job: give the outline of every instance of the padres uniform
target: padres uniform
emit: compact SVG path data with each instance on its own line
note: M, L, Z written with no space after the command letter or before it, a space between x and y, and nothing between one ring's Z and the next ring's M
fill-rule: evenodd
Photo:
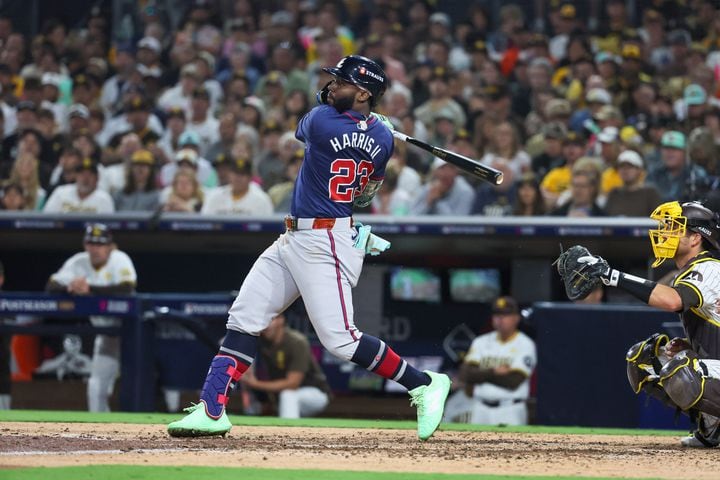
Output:
M232 193L232 187L229 185L222 186L212 190L208 194L201 210L202 214L227 214L250 215L269 215L273 213L273 206L272 201L268 195L256 184L251 181L248 191L241 198L235 198Z
M267 368L269 380L275 380L285 378L289 372L301 372L305 375L299 388L293 390L287 389L278 393L278 416L282 418L296 418L312 416L318 414L328 405L330 389L322 370L313 356L307 338L297 331L286 327L281 344L275 344L260 337L259 352L263 363Z
M681 320L688 339L694 351L697 352L714 377L720 378L720 259L717 258L718 252L703 251L691 261L677 274L672 283L682 298L685 309L681 314Z
M525 334L518 331L506 341L502 341L497 332L493 331L478 337L473 341L464 361L476 365L483 369L491 369L501 366L507 366L512 370L524 373L527 378L513 391L487 382L475 385L473 391L473 402L470 423L479 424L493 424L522 425L527 424L528 419L527 408L527 401L530 391L529 379L536 365L536 350L534 342Z
M84 198L80 198L77 193L77 186L73 184L58 186L52 193L45 204L43 211L49 213L68 213L72 212L93 213L114 213L115 210L114 203L110 194L103 190L96 188L91 194Z
M69 258L56 273L50 277L51 282L67 287L75 278L84 277L91 288L98 287L109 287L121 285L135 286L137 279L136 271L133 262L127 254L115 248L110 254L107 263L98 269L93 268L87 252L78 253ZM108 397L112 394L115 380L119 374L120 365L119 361L120 353L118 338L104 335L96 335L94 345L91 372L88 382L88 410L95 412L109 411ZM119 326L120 319L102 316L93 316L89 319L94 326Z

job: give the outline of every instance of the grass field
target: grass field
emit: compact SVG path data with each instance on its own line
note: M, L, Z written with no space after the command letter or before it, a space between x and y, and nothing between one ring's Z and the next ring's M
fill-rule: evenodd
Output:
M0 412L0 480L157 479L161 480L240 479L276 480L305 479L453 480L458 479L574 479L719 478L694 474L686 468L682 471L651 469L657 456L682 455L690 467L701 469L698 454L717 456L716 451L686 451L676 446L676 438L686 432L658 430L593 429L573 427L495 427L447 424L429 442L421 443L414 436L415 422L330 419L281 420L269 417L230 416L235 427L227 439L170 439L164 432L165 425L180 415L135 413L107 413L8 410Z

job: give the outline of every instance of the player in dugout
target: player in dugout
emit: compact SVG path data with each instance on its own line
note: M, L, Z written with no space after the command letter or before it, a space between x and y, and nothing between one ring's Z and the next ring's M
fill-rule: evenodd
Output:
M137 279L137 275L133 262L127 254L117 248L109 228L100 222L87 225L83 239L84 251L76 254L66 260L60 269L50 277L46 289L51 292L66 293L73 295L128 295L134 293ZM92 412L110 412L109 400L114 388L114 384L120 369L120 338L101 334L95 336L90 375L87 386L88 410ZM90 321L95 327L119 326L121 321L117 318L101 316L91 316Z
M408 390L413 405L417 406L418 438L426 441L439 426L451 383L448 375L417 370L381 340L359 330L353 321L352 288L357 285L366 253L378 253L388 248L389 244L353 221L353 206L366 207L381 187L386 165L393 152L393 134L383 120L371 112L387 88L387 76L379 65L366 57L351 55L341 59L336 66L322 69L332 78L317 95L319 104L301 119L296 130L296 137L305 143L305 157L296 180L291 207L291 215L285 219L286 230L257 260L246 277L230 310L226 334L219 352L212 361L198 404L189 407L187 416L168 425L170 436L225 435L232 427L225 410L231 386L240 380L255 359L259 333L301 295L310 320L323 346L334 355L402 385Z
M572 301L588 296L599 281L610 287L620 288L651 306L679 314L686 337L669 339L667 335L656 333L632 346L626 354L628 380L635 393L645 392L669 406L686 412L697 425L696 430L681 440L681 446L701 448L715 447L720 444L720 310L720 291L717 287L720 280L720 214L706 202L694 201L681 203L674 201L660 204L649 217L659 222L657 227L649 232L655 259L653 267L660 266L666 259L672 259L679 270L668 286L613 269L603 258L589 252L584 246L573 246L561 254L556 263L568 296Z
M465 384L466 395L472 399L472 405L469 423L489 425L524 425L528 423L527 401L530 391L530 378L536 363L536 349L533 340L517 329L521 318L518 305L514 297L502 296L494 300L492 307L492 321L493 331L474 339L460 369L459 376Z
M316 415L326 408L329 402L330 388L322 370L313 356L308 340L302 333L287 326L285 314L281 314L274 317L266 329L260 333L259 347L260 361L265 368L268 378L257 378L252 367L243 375L241 382L250 389L267 393L276 401L279 418L298 418Z

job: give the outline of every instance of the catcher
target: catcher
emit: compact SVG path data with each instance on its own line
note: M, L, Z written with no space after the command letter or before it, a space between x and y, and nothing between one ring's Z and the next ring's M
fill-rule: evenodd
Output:
M657 333L631 347L626 354L628 379L635 393L643 391L672 407L681 409L697 422L698 429L680 441L686 447L717 447L720 443L720 287L720 215L698 201L685 203L670 202L659 205L650 217L658 222L658 228L649 230L655 261L652 267L657 267L667 259L673 259L679 271L669 286L627 274L611 268L604 259L589 252L585 247L575 246L561 253L556 262L558 271L563 280L568 297L572 300L583 299L600 282L607 286L621 288L651 306L679 313L687 338L669 339L667 335Z

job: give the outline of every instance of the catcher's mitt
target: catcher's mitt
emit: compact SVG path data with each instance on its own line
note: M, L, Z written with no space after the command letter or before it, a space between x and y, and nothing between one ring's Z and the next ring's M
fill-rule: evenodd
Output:
M573 301L584 299L602 282L601 277L611 270L608 264L602 257L592 255L584 246L576 245L562 252L554 263L557 267L557 270L563 281L568 298Z

